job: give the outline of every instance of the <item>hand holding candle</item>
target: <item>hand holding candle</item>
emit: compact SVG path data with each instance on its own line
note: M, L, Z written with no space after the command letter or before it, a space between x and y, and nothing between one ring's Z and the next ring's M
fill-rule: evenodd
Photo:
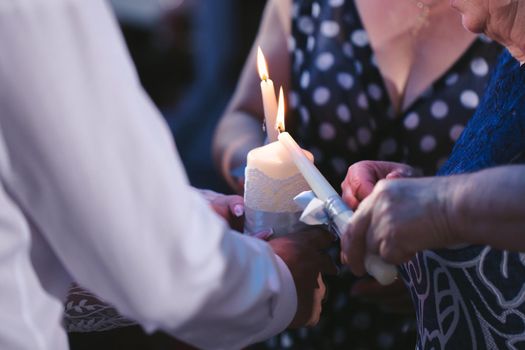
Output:
M315 194L325 205L328 214L335 224L337 233L340 237L346 233L353 212L347 207L333 187L328 182L316 167L305 156L302 150L289 133L284 131L284 100L282 88L281 87L279 98L277 121L277 128L280 132L278 139L281 144L285 147L290 154L295 164ZM385 263L379 256L373 255L367 255L365 258L365 265L367 272L383 285L391 284L397 278L397 270L395 266Z

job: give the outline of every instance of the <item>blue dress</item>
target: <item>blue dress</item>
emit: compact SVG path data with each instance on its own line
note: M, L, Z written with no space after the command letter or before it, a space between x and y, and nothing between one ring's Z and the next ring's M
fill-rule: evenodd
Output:
M424 251L402 267L402 276L411 292L416 311L418 324L417 349L525 349L525 254L497 250L486 246L469 246L460 248ZM441 169L439 175L461 174L499 165L525 163L525 66L521 67L506 51L501 58L478 109L457 142L449 159Z

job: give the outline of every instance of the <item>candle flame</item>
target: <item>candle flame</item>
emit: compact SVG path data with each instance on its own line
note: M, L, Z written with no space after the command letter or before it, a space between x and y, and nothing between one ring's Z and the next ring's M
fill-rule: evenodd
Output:
M285 130L285 110L284 95L282 86L281 85L279 93L278 108L276 120L276 126L275 124L276 129L280 132L284 132Z
M259 45L258 49L257 58L258 71L261 79L265 81L269 79L269 75L267 63L261 48Z

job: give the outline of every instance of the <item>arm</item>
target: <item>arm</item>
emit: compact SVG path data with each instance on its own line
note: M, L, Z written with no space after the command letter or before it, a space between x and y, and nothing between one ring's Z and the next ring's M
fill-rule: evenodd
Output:
M92 293L74 284L68 292L64 313L64 323L65 327L68 332L98 332L135 325L135 322L124 317L113 307L102 300ZM242 216L244 212L244 205L242 197L233 195L225 195L209 190L197 190L207 201L210 206L215 212L226 220L232 228L242 232L243 225Z
M364 274L363 258L366 251L380 254L386 261L397 264L407 261L421 250L444 248L461 243L489 245L499 249L515 251L525 251L525 208L522 203L525 196L525 165L493 168L466 175L412 179L384 180L380 181L369 196L363 201L354 215L348 231L343 240L343 258L356 274Z
M271 0L266 7L259 32L248 57L235 92L219 124L214 138L213 149L214 159L221 173L228 182L238 193L242 193L242 184L237 183L231 176L231 171L241 166L245 165L247 152L264 144L264 136L262 129L264 115L260 90L260 80L256 68L256 59L257 47L261 46L265 54L270 70L270 75L276 86L282 85L286 88L289 84L290 74L287 40L289 29L289 8L292 3L288 0Z
M467 175L450 178L450 187L446 205L446 209L452 236L457 237L459 241L475 244L489 245L499 249L515 251L525 251L525 207L523 203L525 196L525 165L518 165L494 168Z
M0 5L0 121L2 136L0 144L0 175L4 186L41 233L76 281L116 307L124 315L138 321L148 330L162 329L188 342L203 348L240 348L249 343L263 339L284 329L294 317L298 300L290 271L267 243L231 232L223 220L213 213L200 195L190 188L167 127L141 88L116 25L104 1L55 0L42 2L8 0Z

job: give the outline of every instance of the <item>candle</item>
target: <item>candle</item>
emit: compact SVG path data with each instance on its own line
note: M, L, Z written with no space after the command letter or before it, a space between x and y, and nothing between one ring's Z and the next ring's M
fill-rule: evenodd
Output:
M299 146L291 136L290 134L284 131L284 101L282 87L279 96L279 102L277 120L277 129L281 131L278 137L279 142L286 148L297 167L313 191L320 200L325 203L335 203L337 206L335 212L330 212L329 208L326 209L337 229L337 232L340 236L346 233L353 212L345 205L335 190L312 162L307 159ZM365 267L368 273L376 279L380 284L385 285L393 283L397 277L397 270L395 266L385 263L379 256L368 254L365 257Z
M333 196L338 196L338 194L316 167L305 158L302 154L301 149L288 132L281 132L278 137L278 139L283 146L287 149L298 168L310 186L312 190L320 200L324 201Z
M245 190L244 194L245 202L245 232L251 234L270 228L277 234L286 234L302 226L299 220L302 210L293 199L302 192L310 189L308 184L297 167L290 153L281 142L276 141L252 150L247 154L247 164L245 172ZM313 162L313 154L300 149L306 162ZM278 112L284 114L284 106Z
M278 138L279 142L287 149L295 164L317 197L324 202L329 198L333 196L338 196L338 194L321 173L313 164L310 160L305 157L303 151L287 131L285 133L284 114L284 96L282 87L279 94L279 100L277 117L276 122L276 129L281 132L279 133Z
M270 79L267 64L263 52L259 46L257 58L258 70L261 80L260 84L264 110L266 131L268 138L268 142L272 142L277 141L278 133L277 129L275 128L277 111L277 101L273 81Z

